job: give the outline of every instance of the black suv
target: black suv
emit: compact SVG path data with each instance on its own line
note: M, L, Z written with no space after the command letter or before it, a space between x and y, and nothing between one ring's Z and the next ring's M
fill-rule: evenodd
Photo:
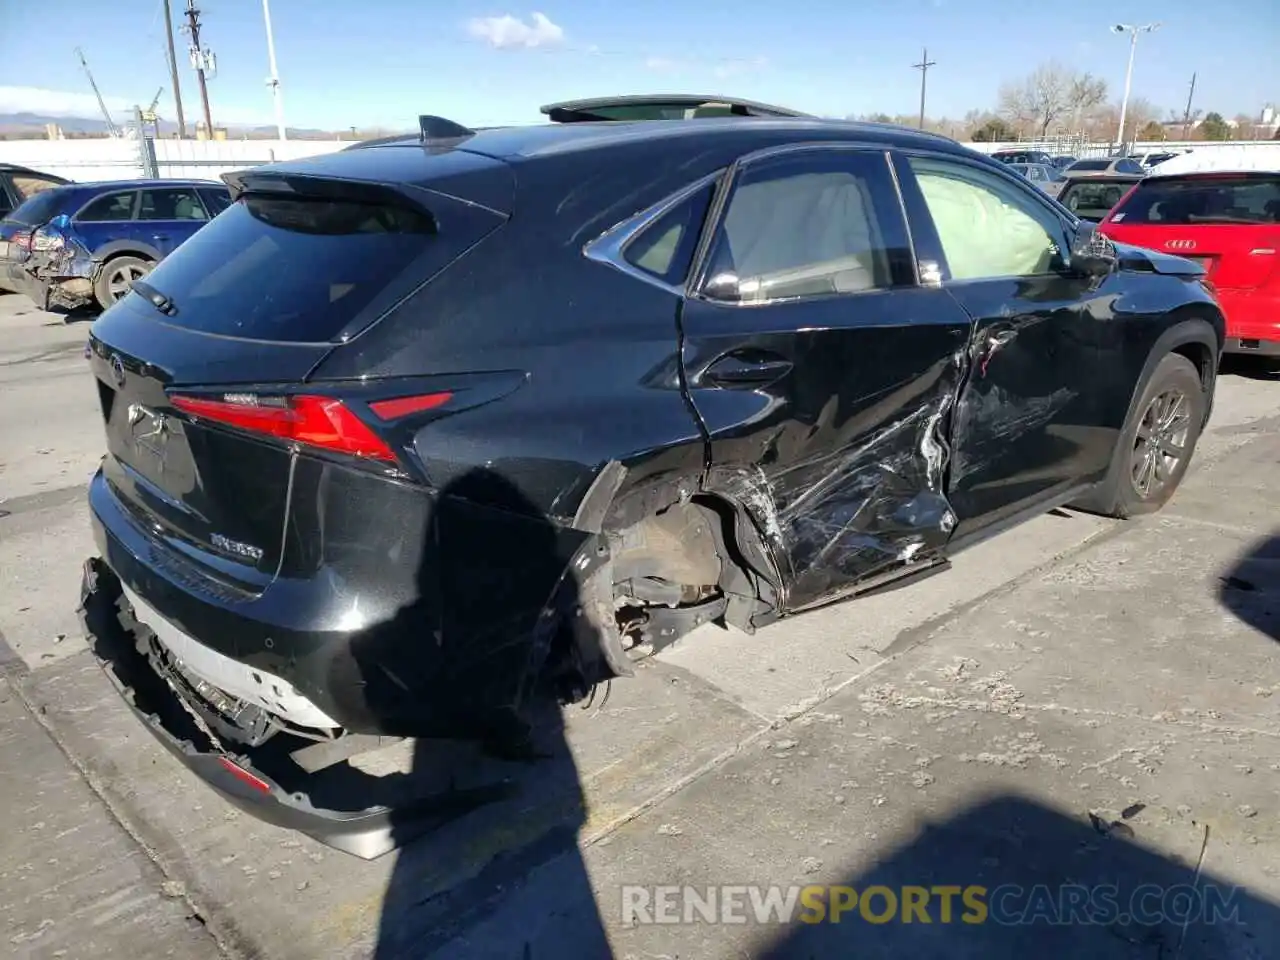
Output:
M943 571L957 550L1064 503L1120 517L1157 509L1176 489L1209 413L1224 320L1193 262L1109 243L1004 165L941 137L900 128L816 119L741 101L695 98L555 104L549 125L476 131L428 116L419 135L227 176L236 201L95 322L88 347L109 449L88 490L99 557L87 562L83 589L91 639L155 735L232 801L354 852L375 853L386 812L323 809L302 775L382 737L473 737L497 743L521 737L526 707L548 693L571 702L704 622L753 630L788 614Z

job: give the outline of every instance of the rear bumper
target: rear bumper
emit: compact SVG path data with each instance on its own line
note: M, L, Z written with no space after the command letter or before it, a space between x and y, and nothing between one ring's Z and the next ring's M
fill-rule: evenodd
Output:
M182 554L144 529L100 470L89 484L91 524L99 554L114 576L149 608L138 616L173 650L166 632L207 649L199 656L182 656L191 669L224 691L253 702L217 679L226 666L269 687L274 677L286 682L285 695L348 732L371 735L482 739L489 735L488 723L518 711L537 681L558 620L541 615L549 601L560 595L559 583L573 577L567 562L585 535L577 534L563 546L566 553L527 551L529 521L503 511L461 503L426 492L410 501L435 519L406 516L406 501L372 501L364 538L374 542L381 533L371 522L406 525L424 530L424 546L403 558L401 570L379 555L344 545L306 577L277 577L256 594L214 580ZM310 729L303 709L292 725ZM432 539L431 527L445 533ZM512 584L521 575L527 584Z
M373 859L401 845L439 821L508 795L506 782L397 805L376 804L360 809L333 809L313 804L302 777L284 786L247 756L228 753L196 724L173 689L138 649L134 635L125 630L115 615L122 594L118 580L98 558L85 562L81 587L81 613L91 649L118 693L144 726L183 765L228 802L264 822L305 834L328 846L364 859ZM288 759L274 754L277 764Z

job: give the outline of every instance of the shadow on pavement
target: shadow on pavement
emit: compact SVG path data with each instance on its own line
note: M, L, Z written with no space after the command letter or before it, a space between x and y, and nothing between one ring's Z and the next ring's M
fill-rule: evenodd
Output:
M584 958L612 956L576 840L586 814L577 768L566 741L557 680L548 673L568 639L555 618L538 618L552 597L560 610L575 610L580 599L574 571L566 572L583 536L550 523L509 481L488 470L472 470L444 487L432 512L419 571L418 601L400 611L391 623L372 629L352 647L370 706L392 730L401 723L439 736L414 740L410 783L418 787L450 779L441 798L459 790L473 810L445 825L425 821L411 803L393 811L392 836L400 848L384 898L374 960L427 957L436 951L457 952L469 928L485 919L533 869L555 860L556 904L572 910L577 920L573 955ZM525 936L524 960L535 960L536 921ZM418 633L420 646L410 650L403 641L407 633Z
M1254 543L1236 563L1221 579L1218 596L1221 603L1241 620L1274 640L1280 641L1280 534L1274 534Z
M1256 380L1271 381L1280 380L1280 357L1272 358L1246 355L1228 354L1222 357L1219 369L1219 375L1234 375Z
M492 912L502 897L544 864L555 878L554 910L573 913L571 956L588 960L612 956L576 841L586 816L578 771L565 739L561 699L579 699L584 691L547 669L560 662L568 634L548 629L561 621L538 616L553 596L562 611L578 606L577 582L567 566L585 536L548 522L507 480L478 469L445 486L430 513L417 575L417 600L354 639L350 658L334 658L334 669L355 671L334 687L359 692L379 730L429 733L307 773L292 754L314 744L284 730L256 747L233 746L286 794L304 795L309 806L350 818L371 811L386 813L396 857L381 907L374 958L420 960L440 949L465 957L465 932ZM217 748L152 667L117 617L118 580L99 563L97 578L114 588L96 590L84 607L86 637L133 704L173 740L206 755ZM545 916L529 917L523 960L544 960L532 947Z
M1214 841L1204 825L1188 821L1187 863L1176 862L1142 847L1142 805L1126 809L1129 819L1075 818L1019 796L999 795L926 830L867 871L836 882L851 890L839 922L830 923L830 905L837 902L836 890L825 896L822 922L804 922L803 902L785 934L752 955L763 960L823 960L836 957L968 960L1010 957L1044 960L1226 960L1271 957L1280 941L1280 907L1214 875L1208 865L1216 860ZM951 899L951 922L944 922L943 899ZM905 905L910 899L920 905L913 913Z

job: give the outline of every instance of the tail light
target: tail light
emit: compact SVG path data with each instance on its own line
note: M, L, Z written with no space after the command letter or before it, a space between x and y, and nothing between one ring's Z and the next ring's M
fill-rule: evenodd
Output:
M46 226L37 229L31 234L28 249L32 251L54 251L64 249L66 242L65 237L52 227Z
M168 398L174 407L190 416L253 433L277 438L315 448L365 459L396 462L397 457L393 449L340 399L315 395L267 396L251 393L227 393L217 397L174 394ZM389 420L441 406L451 398L451 393L435 393L373 402L370 407L380 419Z

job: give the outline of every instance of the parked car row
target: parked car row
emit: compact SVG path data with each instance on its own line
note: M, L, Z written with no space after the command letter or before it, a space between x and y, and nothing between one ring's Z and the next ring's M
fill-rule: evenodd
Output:
M78 183L24 169L0 169L0 179L17 202L0 221L0 289L27 294L41 309L56 306L72 308L95 303L104 310L128 293L134 284L231 203L227 186L217 181L177 180L136 180Z
M1153 152L1101 158L1055 158L1037 150L1005 150L992 155L1029 179L1081 220L1097 222L1103 234L1140 246L1180 255L1202 264L1226 315L1229 329L1224 352L1257 353L1280 358L1280 148L1256 147L1242 154L1219 149L1175 152Z

